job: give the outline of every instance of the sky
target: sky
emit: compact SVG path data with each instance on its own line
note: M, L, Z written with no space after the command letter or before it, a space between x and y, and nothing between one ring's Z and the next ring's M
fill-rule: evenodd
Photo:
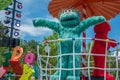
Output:
M24 40L34 40L39 41L44 40L42 39L46 36L48 36L52 34L52 30L51 30L47 28L35 28L32 23L32 20L35 18L42 18L51 20L55 21L59 21L57 19L52 17L53 16L49 13L48 9L48 5L50 1L51 0L19 0L17 1L21 1L23 5L23 7L21 11L22 11L21 26L20 28L19 26L20 32L20 38L22 38ZM120 14L117 15L113 18L110 20L111 30L109 33L109 38L116 39L114 40L120 41ZM93 27L89 27L91 28L87 29L86 34L87 32L87 37L91 37L91 39L94 35ZM5 17L4 11L0 11L0 20L4 20L4 15Z

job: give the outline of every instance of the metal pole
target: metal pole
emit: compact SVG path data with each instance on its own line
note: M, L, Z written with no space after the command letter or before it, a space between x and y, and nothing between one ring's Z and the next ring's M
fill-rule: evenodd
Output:
M82 16L83 20L87 18L86 13L86 6L87 5L83 4L83 10L82 14L83 18ZM85 53L86 53L86 39L84 39L82 42L82 52ZM83 68L86 67L86 55L82 55L82 66ZM86 80L87 75L86 70L87 69L83 69L82 72L82 80ZM86 34L85 30L82 34L83 39L84 38L86 38Z
M12 17L11 21L12 20L11 24L11 28L10 39L9 51L13 50L12 49L12 44L13 32L14 26L15 14L16 2L16 0L13 0L14 3L13 4Z

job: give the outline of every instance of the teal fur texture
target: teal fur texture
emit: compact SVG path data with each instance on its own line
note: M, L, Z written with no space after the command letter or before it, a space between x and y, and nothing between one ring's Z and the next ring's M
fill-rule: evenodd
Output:
M105 18L102 16L94 16L90 18L88 18L84 20L80 21L80 18L81 16L79 12L73 9L66 9L68 10L64 10L60 13L59 18L59 22L56 22L44 19L38 18L33 20L33 25L36 27L47 27L58 33L59 37L59 38L63 39L70 38L79 38L81 33L85 31L87 28L91 26L105 21ZM79 79L80 75L80 70L75 70L75 75L73 70L62 70L61 73L60 80L74 80L74 74L75 76L75 80L81 80ZM70 41L62 41L61 44L61 49L62 47L61 52L63 54L69 54L67 53L73 54L73 42L72 40ZM62 56L62 68L67 69L72 69L73 67L73 56L71 55L67 56ZM80 40L75 40L75 46L74 44L75 50L75 54L81 53L80 52L81 48L81 44ZM75 56L75 68L80 68L81 58L80 56ZM59 80L60 71L58 70L57 70L54 75L51 76L51 80ZM60 68L60 58L58 58L57 65L58 68ZM60 54L59 52L60 50L58 51L58 55Z

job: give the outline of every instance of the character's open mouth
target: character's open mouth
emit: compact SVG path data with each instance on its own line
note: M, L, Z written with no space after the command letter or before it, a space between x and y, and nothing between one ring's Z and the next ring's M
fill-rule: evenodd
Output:
M63 20L64 21L76 20L74 19L76 18L70 18Z

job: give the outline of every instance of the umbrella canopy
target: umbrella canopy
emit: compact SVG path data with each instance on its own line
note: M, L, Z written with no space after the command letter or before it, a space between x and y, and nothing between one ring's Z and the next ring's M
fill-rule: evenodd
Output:
M0 10L2 10L9 6L12 2L14 0L0 0Z
M112 18L117 14L120 12L120 0L51 0L49 4L48 9L51 15L52 13L53 17L58 17L59 12L63 9L67 9L72 7L77 8L81 13L83 9L83 5L87 6L86 7L86 12L87 16L86 14L87 17L96 16L104 16L108 21L111 17Z

